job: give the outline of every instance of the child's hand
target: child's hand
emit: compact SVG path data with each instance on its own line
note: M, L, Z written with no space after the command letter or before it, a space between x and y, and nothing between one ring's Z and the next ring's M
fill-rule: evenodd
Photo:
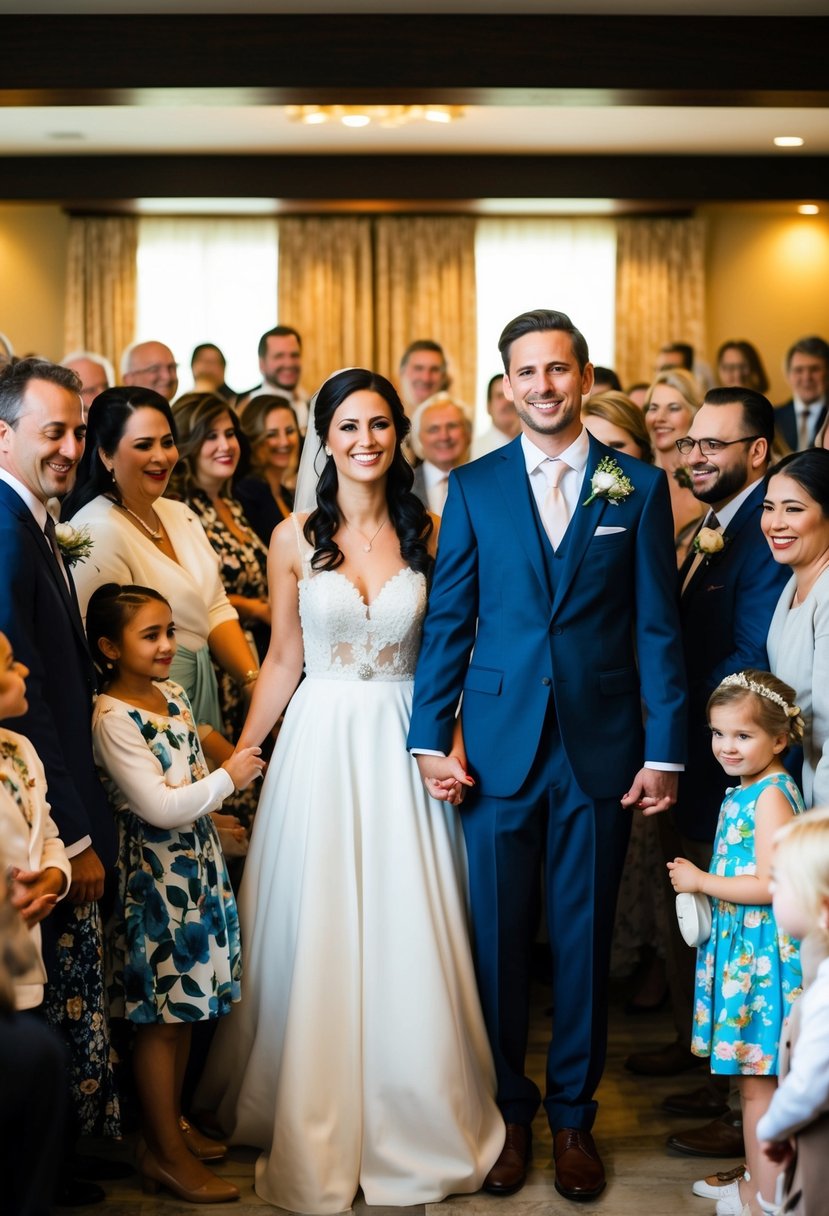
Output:
M667 863L671 883L676 893L689 893L702 892L702 883L705 873L687 859L678 857L672 862Z
M236 790L243 790L258 776L264 771L265 763L260 759L261 747L249 747L236 750L222 765L230 775Z
M793 1146L791 1141L787 1140L781 1141L760 1141L759 1144L761 1151L767 1158L776 1164L787 1166L793 1156Z

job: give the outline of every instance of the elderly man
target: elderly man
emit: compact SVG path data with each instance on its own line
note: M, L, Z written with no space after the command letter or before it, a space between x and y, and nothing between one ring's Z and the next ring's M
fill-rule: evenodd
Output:
M0 628L10 641L17 659L28 667L28 713L8 724L31 740L45 768L51 811L71 862L72 881L66 898L43 924L43 955L48 977L44 1003L45 1017L66 1040L70 1067L72 1131L97 1133L102 1129L107 1103L113 1103L101 964L101 924L97 904L103 893L106 874L114 865L116 849L115 822L93 762L90 718L95 679L68 560L63 555L47 501L64 496L72 487L85 442L77 375L63 367L30 357L0 370L0 558L5 576L0 581ZM83 1180L76 1163L66 1157L59 1201L72 1204L103 1201L105 1192Z
M412 422L411 440L413 449L422 462L415 470L413 491L434 515L441 516L446 499L450 472L467 461L469 457L472 429L469 408L443 391L424 402L415 412Z
M829 344L820 336L803 337L792 345L787 353L785 364L786 377L792 392L792 399L775 408L775 430L795 452L810 447L826 416L827 408L827 383L829 379Z
M430 339L422 339L412 342L406 349L400 361L400 395L407 413L412 416L418 406L437 393L447 389L449 385L446 357L442 348L438 343Z
M105 356L88 350L78 350L66 354L60 361L60 365L74 371L81 381L80 393L83 407L83 416L85 422L91 404L100 393L115 384L115 374L111 363Z
M123 384L129 386L139 386L151 389L159 393L169 402L174 399L178 391L178 365L169 347L159 341L151 340L132 344L124 350L121 360L121 373Z
M487 411L491 420L491 426L480 435L476 436L472 444L471 459L476 459L503 446L517 436L520 431L520 421L513 402L506 397L503 387L503 373L498 373L490 379L487 388Z

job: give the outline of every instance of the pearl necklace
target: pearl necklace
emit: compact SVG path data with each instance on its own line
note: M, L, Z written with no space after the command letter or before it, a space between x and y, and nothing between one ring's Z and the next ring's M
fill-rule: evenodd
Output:
M113 503L135 520L150 538L157 543L161 542L163 538L163 530L156 531L147 524L138 514L133 511L124 503L111 498Z
M381 531L389 521L389 517L387 516L372 536L368 539L364 533L346 520L346 527L351 530L355 531L362 538L365 543L362 547L364 553L370 553L374 542Z

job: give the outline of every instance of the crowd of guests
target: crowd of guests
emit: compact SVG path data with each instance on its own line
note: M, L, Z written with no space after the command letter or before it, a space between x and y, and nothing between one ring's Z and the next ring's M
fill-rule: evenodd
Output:
M262 335L258 349L262 382L238 394L227 385L221 348L204 342L191 355L194 391L179 395L177 359L162 341L136 342L121 357L119 386L109 361L91 351L72 352L59 364L15 356L0 334L0 548L6 577L0 600L0 843L10 883L0 894L1 1097L19 1162L8 1183L13 1212L34 1214L100 1201L118 1163L79 1156L76 1142L85 1134L118 1136L138 1109L143 1136L136 1159L147 1187L165 1186L191 1202L220 1202L239 1194L204 1165L227 1150L187 1118L192 1027L222 1017L239 996L240 950L235 903L259 796L259 776L279 728L239 749L275 621L267 558L274 531L292 515L302 445L317 447L301 382L302 337L282 324ZM713 1123L671 1138L681 1151L739 1158L735 1170L698 1184L723 1216L775 1211L774 1183L794 1133L803 1149L786 1191L814 1214L819 1136L809 1130L829 1100L809 1079L829 1072L825 1029L829 820L811 809L829 803L829 344L811 336L793 343L785 362L793 399L773 409L761 357L746 340L723 343L711 373L682 342L661 349L651 381L624 392L611 368L582 396L581 421L591 436L619 455L665 472L676 557L679 634L688 689L686 751L675 804L660 815L634 817L617 912L613 959L642 980L630 1008L642 1012L670 1000L677 1038L626 1062L640 1076L681 1074L710 1057L711 1077L699 1089L665 1100L672 1113L713 1116ZM442 516L458 470L527 434L508 364L487 386L488 429L476 435L471 408L452 394L447 356L433 340L417 340L404 351L399 367L400 449L413 469L410 490L433 517ZM674 892L701 893L713 899L714 927L695 964L672 913ZM794 1005L800 1018L786 1081L775 1087L784 1019ZM486 1188L505 1194L523 1182L530 1142L509 1140L514 1181ZM138 968L130 944L138 932L153 941L153 958ZM176 958L176 980L157 990L157 960ZM117 1075L118 1053L133 1060L134 1084ZM19 1134L32 1117L42 1130L36 1145ZM741 1110L730 1103L729 1077L737 1078ZM809 933L802 974L797 942Z

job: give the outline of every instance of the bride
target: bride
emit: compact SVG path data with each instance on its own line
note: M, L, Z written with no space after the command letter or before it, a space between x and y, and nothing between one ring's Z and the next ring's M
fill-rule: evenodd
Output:
M306 447L321 464L314 511L291 515L273 533L269 556L273 636L238 747L259 744L290 701L257 811L240 901L244 956L243 1000L219 1028L198 1098L235 1142L263 1148L256 1167L256 1192L268 1202L298 1212L327 1214L347 1210L360 1186L369 1205L411 1206L478 1189L504 1144L504 1125L494 1101L495 1076L479 1003L467 934L463 850L456 806L460 788L436 790L441 802L427 797L405 745L414 675L434 548L434 523L411 491L413 474L400 449L409 424L392 384L367 370L351 369L333 375L320 389Z

